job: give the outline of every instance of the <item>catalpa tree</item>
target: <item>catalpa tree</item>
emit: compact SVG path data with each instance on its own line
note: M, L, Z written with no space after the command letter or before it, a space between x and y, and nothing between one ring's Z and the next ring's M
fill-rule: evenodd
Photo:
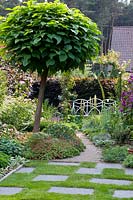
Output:
M32 72L37 71L41 79L37 106L34 125L33 132L38 132L40 127L40 122L42 106L44 95L45 86L48 73L54 74L58 71L62 71L72 70L76 68L84 69L84 65L87 59L91 60L98 54L99 48L99 31L96 24L83 14L77 9L69 9L66 4L62 3L58 1L52 2L39 3L31 0L24 4L25 5L15 7L0 24L0 40L5 46L2 50L8 59L18 64L23 71L30 71Z

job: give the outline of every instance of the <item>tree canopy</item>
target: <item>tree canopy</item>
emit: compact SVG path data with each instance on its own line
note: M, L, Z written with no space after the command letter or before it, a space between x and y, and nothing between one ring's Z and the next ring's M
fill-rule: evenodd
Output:
M107 53L110 48L110 44L112 35L112 27L115 26L133 26L133 1L131 0L130 1L130 4L128 4L129 1L127 0L94 0L61 0L61 2L63 2L67 4L69 8L75 7L79 9L87 16L97 23L103 35L101 44L101 50L105 53ZM14 7L15 5L19 5L23 3L23 2L28 0L0 0L0 15L4 15L8 12L11 12L8 10L4 10L9 7L10 8ZM38 0L38 2L45 2L45 0ZM46 0L49 2L53 2L53 0Z
M87 59L92 59L98 52L98 40L99 31L96 24L92 22L89 18L85 17L79 10L75 9L69 9L65 4L56 2L52 3L33 3L32 4L30 0L25 6L19 6L15 7L11 13L10 12L5 22L2 23L0 27L0 38L5 44L5 48L6 54L12 60L17 62L21 66L24 71L29 70L33 71L37 70L40 75L45 67L49 68L50 72L54 73L59 70L64 71L68 70L69 68L74 69L72 68L82 67L86 60Z
M72 70L79 67L79 68L84 69L84 65L87 59L91 60L98 54L99 50L99 36L100 32L98 29L96 24L94 23L77 9L69 9L66 4L62 3L58 1L53 2L38 3L35 1L30 0L24 5L15 7L8 15L0 24L0 41L3 42L4 47L2 50L5 56L12 61L16 63L25 71L29 70L33 72L33 71L37 71L41 78L41 82L36 113L34 127L33 131L35 132L39 131L39 127L41 114L42 105L44 94L45 85L48 73L49 72L53 74L58 71L62 71Z

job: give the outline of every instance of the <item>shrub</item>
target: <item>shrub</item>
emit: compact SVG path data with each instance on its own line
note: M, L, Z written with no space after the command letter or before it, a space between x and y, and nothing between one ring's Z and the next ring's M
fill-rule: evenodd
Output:
M0 152L0 168L4 168L8 165L10 160L10 156L2 152Z
M83 116L81 115L67 115L66 117L66 121L73 126L70 127L72 127L76 130L77 129L81 129L82 128Z
M124 122L122 118L122 114L120 113L119 108L118 106L112 106L109 111L105 110L103 111L101 117L102 124L104 125L104 130L105 128L106 132L110 133L113 139L119 144L121 144L128 141L130 136L130 131L128 127Z
M133 155L128 155L124 160L123 165L126 167L133 168Z
M87 118L83 119L82 131L91 138L95 135L99 134L99 131L103 132L104 130L104 128L101 124L101 115L89 115Z
M116 143L115 142L115 141L111 139L111 135L109 134L101 134L93 136L92 140L95 145L98 146L102 146L100 147L105 146L110 146Z
M115 147L111 147L107 149L106 148L103 152L103 160L109 162L120 162L124 160L128 154L127 149L127 147L121 146L117 146Z
M66 140L70 140L74 138L76 136L75 131L74 129L63 124L59 123L53 123L55 124L50 124L45 130L45 132L53 137L58 138L64 139Z
M63 158L72 157L80 154L81 150L81 149L76 148L76 144L73 143L73 142L59 138L52 138L51 136L44 133L36 133L38 134L33 134L32 136L26 144L25 149L26 149L25 154L26 157L32 159L48 160L55 159L59 159Z
M115 106L112 106L108 109L104 108L100 114L101 115L92 115L87 118L87 120L84 120L82 129L85 133L89 135L90 139L91 138L96 135L100 133L99 132L102 134L108 133L110 134L112 139L116 141L116 143L121 144L128 141L130 136L130 132L129 127L124 124L122 117L122 115L119 110L118 106L114 105Z
M50 124L45 130L46 133L52 137L68 141L69 143L71 142L74 147L81 151L83 151L84 147L84 146L81 141L76 135L75 133L75 129L64 124L58 123L53 123L55 124Z
M88 99L91 97L94 97L95 94L98 98L102 99L102 95L101 90L99 84L97 80L93 78L84 78L82 79L76 79L75 81L76 85L75 85L74 89L78 95L78 97L76 98L83 99L81 98ZM115 80L111 79L104 79L102 80L101 78L100 82L103 88L105 95L106 98L110 97L110 95L111 93L111 96L115 96L115 90L114 88L115 84Z
M0 139L0 151L7 154L8 155L15 157L17 155L22 155L22 150L23 146L19 143L12 139L4 138L4 137Z
M33 103L29 101L27 101L22 98L9 98L5 103L3 106L0 115L1 113L0 119L2 122L3 123L9 124L15 126L17 130L23 130L27 128L32 122L33 121L32 118L34 110Z

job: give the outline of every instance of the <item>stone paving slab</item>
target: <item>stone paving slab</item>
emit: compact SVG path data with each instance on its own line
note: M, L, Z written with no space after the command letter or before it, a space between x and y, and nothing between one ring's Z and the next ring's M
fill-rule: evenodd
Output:
M108 179L97 178L93 178L89 180L91 181L90 182L94 183L103 184L110 184L123 185L129 185L133 182L132 181L124 180Z
M0 187L0 195L11 195L16 194L22 191L23 189L24 188L12 187Z
M125 170L125 174L128 175L133 175L133 169L126 168Z
M98 163L96 166L96 168L101 169L109 168L114 169L123 169L122 165L121 164L109 163Z
M17 172L16 170L16 173L29 173L33 172L35 168L31 167L24 167L20 168Z
M133 198L133 191L129 190L115 190L114 195L113 193L113 197L120 198Z
M70 176L56 175L40 175L36 177L32 180L35 181L63 181L68 180L66 179Z
M76 173L81 174L101 174L102 172L102 170L101 169L91 168L81 168L77 170Z
M93 189L79 188L74 188L60 187L51 187L49 191L47 192L51 192L65 194L78 194L85 195L89 194L89 195L93 194L94 190Z
M79 163L78 163L74 162L76 163L66 162L49 162L47 163L51 165L55 165L68 166L79 166L81 164Z

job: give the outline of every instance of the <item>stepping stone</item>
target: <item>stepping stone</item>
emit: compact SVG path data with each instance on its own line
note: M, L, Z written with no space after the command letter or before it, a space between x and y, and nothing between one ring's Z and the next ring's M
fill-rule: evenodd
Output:
M63 162L49 162L48 164L52 165L56 165L67 166L79 166L80 164L81 163L77 163Z
M101 174L102 173L102 169L90 168L80 168L80 169L76 171L76 173L81 174Z
M24 188L12 187L0 187L0 195L11 195L16 194L22 191L23 189Z
M113 197L120 198L133 198L133 191L129 190L115 190L114 195L113 193Z
M28 167L23 167L17 171L15 172L18 173L29 173L34 172L32 171L36 168Z
M51 192L65 194L76 194L85 195L89 194L89 195L93 194L94 190L93 189L79 188L74 188L60 187L51 187L51 189L47 192Z
M63 181L67 180L68 176L58 175L40 175L36 177L32 180L35 181Z
M126 168L125 170L125 174L128 175L133 175L133 169L130 169Z
M108 179L107 179L93 178L89 180L91 181L90 182L94 183L105 184L110 184L123 185L129 185L133 182L132 181L122 180Z
M121 164L107 163L98 163L96 166L96 168L102 169L106 168L117 169L123 169L123 168Z

